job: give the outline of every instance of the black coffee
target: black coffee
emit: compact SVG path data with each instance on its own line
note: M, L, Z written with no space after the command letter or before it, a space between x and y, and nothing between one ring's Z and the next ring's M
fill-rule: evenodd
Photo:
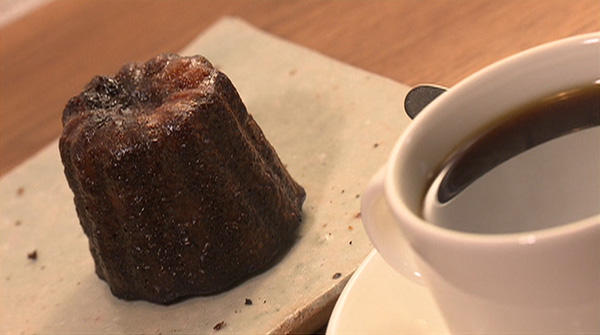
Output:
M486 131L475 136L459 147L441 166L439 171L446 171L439 188L437 196L440 203L445 203L452 199L476 180L492 169L511 158L532 148L550 140L588 128L600 126L600 85L597 84L560 93L514 111L508 117L497 121Z

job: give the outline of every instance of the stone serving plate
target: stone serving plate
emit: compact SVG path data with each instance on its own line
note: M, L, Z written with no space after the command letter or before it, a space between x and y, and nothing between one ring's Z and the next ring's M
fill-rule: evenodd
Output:
M29 160L0 179L0 333L74 333L115 334L136 333L155 334L200 333L296 333L314 330L325 322L345 283L372 249L360 219L360 196L371 177L385 161L396 139L409 121L402 108L407 87L336 61L262 32L235 18L225 18L214 25L183 50L181 54L202 54L231 78L247 106L293 176L307 191L303 221L296 244L278 263L268 270L221 294L189 299L173 305L163 306L141 301L128 302L114 298L106 284L96 276L87 243L75 213L72 194L64 178L56 141Z

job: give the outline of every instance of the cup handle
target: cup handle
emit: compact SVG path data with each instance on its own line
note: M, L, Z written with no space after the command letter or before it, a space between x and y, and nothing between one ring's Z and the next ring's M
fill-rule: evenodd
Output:
M361 205L361 216L366 233L383 259L397 271L405 277L421 285L425 285L421 273L417 268L414 258L414 254L409 244L399 226L392 215L384 196L384 183L386 171L386 165L384 165L372 178L362 198Z

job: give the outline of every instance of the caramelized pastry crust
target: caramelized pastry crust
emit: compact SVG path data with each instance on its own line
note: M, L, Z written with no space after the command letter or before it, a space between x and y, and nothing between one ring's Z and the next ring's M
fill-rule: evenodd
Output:
M230 80L201 56L186 57L161 55L142 64L127 64L113 77L97 76L89 83L83 92L69 101L63 113L63 132L59 144L66 177L73 192L78 217L88 240L97 275L107 282L115 296L125 299L140 299L166 304L189 296L213 294L231 287L249 276L265 269L292 244L301 218L301 207L306 195L304 189L292 179L255 121L249 114Z

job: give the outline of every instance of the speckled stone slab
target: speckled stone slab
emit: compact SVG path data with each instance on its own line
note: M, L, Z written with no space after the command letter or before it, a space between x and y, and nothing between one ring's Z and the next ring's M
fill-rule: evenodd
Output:
M401 107L407 87L336 61L262 32L237 19L227 18L218 22L189 45L182 54L203 54L231 78L247 106L293 176L308 191L298 242L275 266L226 292L213 296L192 298L167 307L141 301L127 302L113 297L107 285L96 276L86 239L77 219L71 193L64 178L56 141L0 180L0 333L105 334L143 333L147 334L208 333L228 334L295 333L313 330L325 321L345 283L372 248L364 232L360 218L360 197L370 178L385 161L396 139L409 121Z

